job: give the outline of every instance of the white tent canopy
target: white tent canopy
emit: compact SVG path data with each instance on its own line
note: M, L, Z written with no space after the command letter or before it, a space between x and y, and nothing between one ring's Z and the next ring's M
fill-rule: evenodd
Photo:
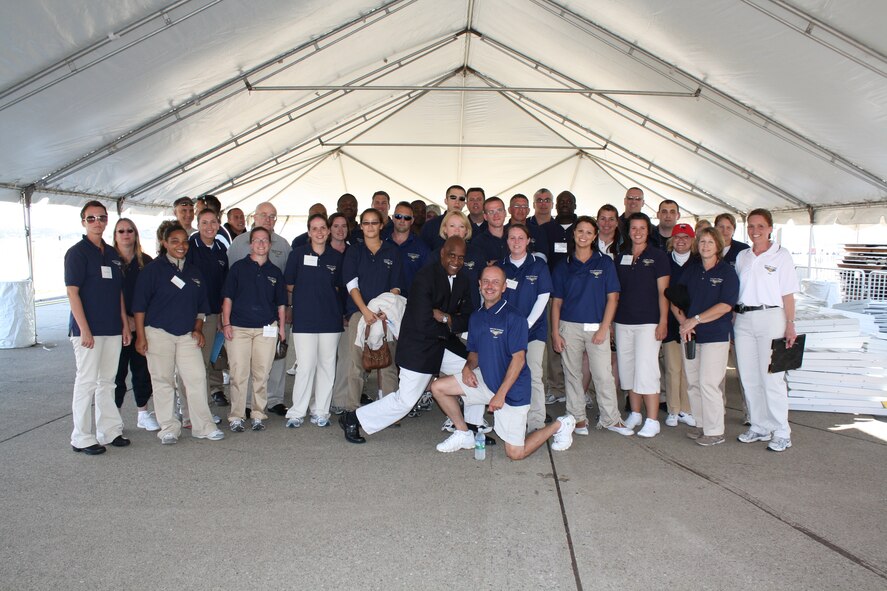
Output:
M353 192L365 203L373 191L384 187L396 200L420 197L439 203L448 184L481 185L491 194L530 193L543 186L574 191L584 212L610 201L620 207L626 186L641 185L653 206L665 196L677 200L689 216L766 207L799 221L867 223L887 214L887 46L883 33L887 3L870 0L685 0L665 3L653 0L393 0L386 2L359 0L114 0L31 0L6 3L0 29L4 47L0 57L0 200L17 201L23 195L76 204L93 196L118 203L119 208L168 207L177 196L216 193L227 208L237 204L246 210L271 199L282 215L301 215L315 200L332 204L341 192Z

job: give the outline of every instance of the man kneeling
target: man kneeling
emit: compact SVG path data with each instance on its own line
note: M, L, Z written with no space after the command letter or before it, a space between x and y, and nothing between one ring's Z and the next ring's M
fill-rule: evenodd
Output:
M439 407L453 422L455 430L449 438L437 446L438 451L447 452L474 448L474 435L465 422L456 397L462 397L466 411L473 405L487 405L494 414L494 431L505 443L506 455L513 460L520 460L530 455L553 435L552 449L559 451L569 449L576 420L572 415L565 415L541 429L526 435L528 413L531 394L530 374L525 361L528 339L527 318L501 298L507 288L505 272L499 267L491 266L484 269L479 282L484 305L470 317L468 335L468 360L460 373L439 379L432 383L431 391Z

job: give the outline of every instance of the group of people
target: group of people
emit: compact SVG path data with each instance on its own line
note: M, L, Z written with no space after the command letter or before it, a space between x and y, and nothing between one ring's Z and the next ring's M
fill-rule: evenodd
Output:
M336 413L347 441L358 444L434 400L446 417L443 429L452 433L436 447L441 453L474 448L477 435L495 430L509 458L522 459L551 439L552 450L568 450L575 435L588 435L590 423L623 436L655 437L660 431L660 394L664 375L667 427L687 425L687 436L703 447L724 442L725 374L733 343L750 427L738 439L744 443L765 441L772 452L791 448L784 374L768 374L771 339L783 337L794 344L794 298L798 286L791 255L772 240L773 222L768 210L753 210L746 219L751 246L733 239L737 220L727 212L695 227L679 222L680 206L670 199L659 204L656 226L643 211L644 191L633 186L625 193L623 213L607 203L594 216L576 215L576 197L568 191L513 195L508 201L486 196L482 188L451 185L444 195L446 211L434 216L423 201L391 203L388 193L379 190L359 216L357 198L342 194L332 216L321 203L310 207L306 232L290 242L275 232L277 213L273 203L257 205L249 232L243 210L229 209L223 226L220 200L211 195L175 200L176 220L160 225L156 259L142 252L136 225L124 217L115 224L113 246L103 241L109 214L100 202L88 202L80 212L85 237L65 254L65 277L71 308L70 334L77 365L73 401L73 450L92 455L128 445L119 411L130 372L140 428L157 432L162 444L176 444L184 427L196 438L219 440L225 436L209 406L226 407L229 431L264 430L270 414L284 415L286 428L327 427ZM378 395L365 397L364 349L389 348L393 362L378 371ZM289 341L295 358L291 406L284 404ZM567 413L554 419L546 414L546 405L565 401ZM619 390L627 391L628 414L623 416ZM228 370L230 400L224 393L222 369ZM492 428L484 418L487 410L493 414Z

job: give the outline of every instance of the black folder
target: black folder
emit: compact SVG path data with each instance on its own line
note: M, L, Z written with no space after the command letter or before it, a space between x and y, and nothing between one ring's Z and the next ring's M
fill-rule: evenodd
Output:
M772 374L800 368L802 364L806 338L806 334L798 334L794 345L790 348L786 348L787 342L785 338L773 339L771 346L771 361L767 372Z

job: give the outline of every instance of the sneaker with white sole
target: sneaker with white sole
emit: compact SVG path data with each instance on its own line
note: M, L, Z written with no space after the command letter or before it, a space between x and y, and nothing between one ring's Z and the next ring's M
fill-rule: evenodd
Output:
M336 416L341 415L345 413L345 408L343 407L335 406L331 406L330 409L331 414L338 415Z
M221 430L217 429L206 435L200 435L192 434L192 438L202 439L206 439L214 441L218 441L224 439L225 435Z
M559 430L554 433L551 449L555 451L563 451L570 448L573 440L572 435L575 430L576 421L574 416L567 414L556 419L561 423ZM587 422L586 422L585 430L587 434Z
M773 436L769 433L765 434L759 433L751 429L739 435L737 438L740 442L745 443L751 443L760 441L765 442L770 441Z
M631 436L635 434L633 430L628 428L624 425L617 424L617 425L608 426L606 429L619 434L623 436Z
M680 412L677 418L678 421L685 424L690 427L696 427L697 425L695 419L691 414L682 412Z
M229 429L233 432L244 432L245 427L243 419L234 419L229 422Z
M585 406L588 408L593 408L595 404L595 401L593 397L587 392L585 394Z
M163 435L161 439L161 445L172 445L177 443L178 439L175 435L171 433L166 433L168 434Z
M328 427L330 423L328 417L326 416L311 415L309 419L310 423L318 427Z
M213 415L212 417L214 424L216 424L217 425L221 423L221 417L217 415Z
M304 423L304 418L289 418L285 423L286 428L294 429L302 427Z
M266 430L266 426L262 419L256 418L252 420L252 425L251 429L254 431L262 431Z
M160 430L160 426L156 419L155 413L152 411L138 411L138 418L137 427L144 429L150 432L155 432Z
M792 447L792 441L788 438L778 437L774 436L766 448L770 451L777 452L782 452L791 447Z
M417 409L423 412L427 412L431 410L433 405L433 394L429 391L425 391L421 396L419 400L416 405Z
M483 419L482 423L479 428L480 432L486 434L492 431L492 427L488 422L486 419Z
M696 443L701 446L712 446L724 443L725 439L723 435L716 435L708 436L704 435L696 438Z
M665 421L665 425L669 427L677 427L679 418L677 414L669 413Z
M294 376L296 375L297 363L295 363L285 372L289 375Z
M687 438L694 440L698 439L704 435L704 433L702 429L698 427L694 427L687 430L685 434Z
M447 439L436 446L437 451L445 453L449 453L463 450L474 449L475 445L474 433L470 430L466 431L461 431L455 430Z
M660 424L658 420L647 418L645 421L643 426L637 433L638 437L651 438L660 433Z
M574 420L574 426L573 433L577 435L581 435L586 436L589 434L589 423L587 418L584 425L580 427L575 425L575 418ZM571 415L565 415L568 416L573 416Z
M452 421L448 416L443 423L441 427L441 431L444 431L452 433L456 430Z
M624 422L625 427L632 430L638 426L643 422L643 418L641 414L636 412L631 412L627 418Z
M566 401L566 396L556 396L550 393L545 397L545 404L548 405L564 402Z

